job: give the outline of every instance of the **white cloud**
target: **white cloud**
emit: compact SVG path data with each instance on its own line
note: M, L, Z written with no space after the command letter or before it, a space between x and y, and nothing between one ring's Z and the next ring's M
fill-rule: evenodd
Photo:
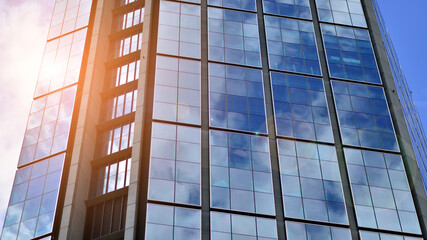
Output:
M4 216L7 206L18 159L21 147L26 124L43 52L52 11L54 0L30 0L12 1L0 0L0 95L0 124L1 128L0 135L0 185L1 189L0 196L0 227L3 226Z

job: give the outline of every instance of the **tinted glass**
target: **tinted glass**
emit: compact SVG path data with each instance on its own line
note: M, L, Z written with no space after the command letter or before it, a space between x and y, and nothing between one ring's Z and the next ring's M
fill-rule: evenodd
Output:
M264 137L210 130L210 145L211 207L217 208L230 209L239 211L260 213L274 215L274 203L270 160L268 138Z
M200 205L200 162L201 160L200 129L196 128L157 123L153 123L153 127L151 147L150 173L149 190L149 199L162 201L196 205Z
M261 70L252 69L227 65L209 63L209 69L210 117L210 126L246 131L266 133L266 116L264 103L263 80Z
M273 96L276 127L277 135L291 137L328 142L333 142L333 138L332 131L322 79L275 72L270 72Z
M318 55L314 31L312 22L269 16L265 16L265 25L270 69L292 71L290 72L306 73L316 75L321 75Z
M332 81L335 102L338 114L339 121L342 139L344 144L348 145L395 151L399 151L399 147L396 138L393 125L384 92L382 87L370 86L361 84L340 82L341 81Z
M373 228L405 232L419 234L421 233L415 209L403 164L401 156L394 154L387 154L378 152L357 150L355 149L345 148L345 154L355 206L357 219L359 226Z
M379 73L368 30L358 29L349 27L337 26L325 24L321 24L321 26L330 74L331 78L338 78L351 80L361 82L365 82L381 84L381 79Z
M209 60L244 65L261 67L261 62L259 36L258 29L257 14L244 12L208 7L208 30Z

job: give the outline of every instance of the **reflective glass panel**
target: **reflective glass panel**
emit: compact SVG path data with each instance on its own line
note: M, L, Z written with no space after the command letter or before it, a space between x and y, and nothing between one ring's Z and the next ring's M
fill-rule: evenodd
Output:
M18 166L21 166L43 158L56 153L66 150L68 139L77 86L72 86L65 89L34 100L32 106L27 125Z
M260 217L256 217L233 214L215 212L211 212L211 239L214 240L248 239L252 240L271 239L278 239L277 234L276 221L273 219L269 219Z
M338 115L342 139L344 144L348 145L395 151L399 151L399 147L396 138L393 125L384 92L382 87L368 86L363 84L349 83L338 81L332 81L334 98Z
M210 147L211 207L235 210L239 211L260 213L274 215L274 201L269 150L268 137L255 136L210 130Z
M287 239L290 240L351 240L350 229L345 228L329 227L311 224L297 223L295 222L285 221Z
M159 22L158 35L157 52L165 54L195 58L200 58L201 50L200 43L201 39L200 26L200 6L196 5L161 0L160 5L160 9Z
M56 1L48 35L48 40L73 31L80 28L87 26L89 22L89 17L91 9L92 4L92 0L66 0L62 1Z
M200 111L201 101L200 91L201 79L200 75L201 68L200 61L190 60L159 56L157 57L154 102L153 118L161 120L176 122L180 122L200 125Z
M97 191L97 195L101 195L129 186L130 171L131 167L131 158L127 158L111 164L110 164L99 169L98 178L98 185L99 189Z
M321 75L320 67L317 48L314 32L313 23L306 21L269 16L265 16L265 25L270 69L292 71L290 72L306 73L316 75Z
M75 83L78 81L79 77L84 48L86 37L87 29L83 29L46 43L41 66L35 91L34 97L38 97L42 95Z
M108 98L103 103L102 121L106 121L114 119L136 111L137 90L128 90L128 91L116 93L116 95Z
M278 147L280 168L285 217L287 217L344 224L348 224L348 221L337 159L334 146L330 146L311 143L300 142L278 139Z
M321 24L321 27L330 75L333 78L338 78L362 82L382 84L378 69L368 30L358 29L349 27L337 26L325 24Z
M367 26L362 6L360 0L316 0L317 9L320 21L341 24L354 26L361 27L367 27Z
M108 155L115 153L133 146L133 142L134 130L135 122L125 122L109 129L98 135L98 148L97 146L98 156L102 157Z
M132 62L121 65L113 68L112 73L111 71L113 82L109 85L112 87L116 87L131 82L135 80L138 80L139 76L140 60L137 60Z
M112 44L113 51L110 52L111 58L116 58L124 56L132 53L137 51L141 49L142 41L142 33L134 33L136 34L128 35L124 36L114 41Z
M323 80L319 78L314 78L276 72L270 72L272 87L276 128L277 135L291 137L328 142L334 142L327 104L326 97L324 90Z
M284 16L301 18L306 19L312 19L310 7L310 1L308 0L263 0L263 5L264 13L272 14L277 15Z
M209 60L236 64L260 67L261 63L259 36L257 16L255 13L250 13L238 11L209 7L208 10L208 30Z
M208 0L208 4L214 6L229 8L240 9L238 10L256 11L256 0Z
M52 232L53 218L56 207L59 187L61 182L62 170L65 154L61 154L17 170L7 211L1 240L2 239L16 239L17 235L21 239L28 239L40 236Z
M408 183L401 156L394 154L388 154L377 152L344 148L345 155L355 206L357 220L359 226L380 229L420 234L421 232L413 201Z
M198 128L189 127L158 123L153 123L151 149L150 171L149 192L149 199L154 200L195 205L200 205L200 183L201 165L200 167L201 157L201 130Z
M147 204L147 214L145 240L201 240L201 212L200 210L177 207L168 206L153 204Z
M143 22L144 20L145 7L140 9L136 9L118 16L115 20L116 22L117 30L124 30L128 28L130 28L139 24Z
M209 70L210 126L247 131L265 133L267 132L266 125L266 117L264 101L264 94L262 72L261 70L219 64L209 63Z

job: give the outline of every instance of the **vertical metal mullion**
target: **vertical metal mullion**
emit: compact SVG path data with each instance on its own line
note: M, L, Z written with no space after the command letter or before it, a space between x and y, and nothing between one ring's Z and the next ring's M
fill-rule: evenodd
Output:
M267 126L269 142L270 157L272 172L273 188L275 207L277 229L278 239L286 239L285 222L284 216L281 186L281 182L279 169L278 154L276 142L277 139L275 129L275 121L273 115L273 106L271 88L269 73L269 67L266 36L265 31L263 8L262 1L257 1L257 14L260 43L261 57L264 91L264 97L266 108Z
M325 91L328 107L330 118L338 161L338 163L345 202L351 234L353 240L360 240L358 229L356 216L349 178L344 154L343 144L341 138L337 115L332 91L331 80L329 76L326 54L323 45L323 37L321 33L320 24L318 18L316 5L314 0L310 0L310 5L313 21L314 28L317 44L320 63L322 71Z
M201 129L201 148L202 146L201 153L201 197L202 217L201 221L202 223L201 234L203 240L210 240L210 181L209 158L209 104L208 69L208 23L207 4L207 0L202 0L201 3Z

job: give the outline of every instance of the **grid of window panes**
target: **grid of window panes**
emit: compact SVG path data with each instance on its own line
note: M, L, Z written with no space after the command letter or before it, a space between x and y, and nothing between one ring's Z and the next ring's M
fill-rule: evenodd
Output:
M261 66L261 60L259 35L257 15L255 13L251 13L211 7L208 7L208 39L209 51L208 49L209 60L214 61L243 65L259 67Z
M131 158L126 158L113 163L107 165L99 169L99 178L100 184L99 182L100 189L97 195L101 195L123 188L129 185L130 172L131 166Z
M87 30L86 28L46 43L46 45L38 78L34 96L36 98L64 87L68 86L77 82L79 77Z
M23 168L17 170L7 211L2 235L0 239L31 239L51 232L52 228L58 193L58 189L60 185L63 165L65 154L61 154Z
M138 80L139 76L140 61L139 59L128 63L126 63L119 66L114 67L111 73L112 75L112 80L111 87L116 87Z
M284 207L285 217L305 219L324 222L329 222L343 224L348 224L348 220L345 205L337 157L333 146L332 146L278 139L278 147L279 159Z
M395 151L399 151L395 133L384 92L384 90L380 87L364 85L364 84L349 83L338 81L332 81L333 90L340 128L342 140L345 145L358 146Z
M200 6L198 5L161 0L160 3L160 9L158 33L157 50L158 53L179 56L195 58L201 58L201 49L200 42L201 44L200 20Z
M124 30L132 27L144 22L144 16L145 8L140 8L133 11L127 12L122 15L118 18L117 19L116 23L118 31L119 30Z
M214 6L243 10L250 11L256 11L256 0L208 0L208 4Z
M242 215L225 213L215 212L211 212L211 223L210 221L211 226L210 230L211 238L213 240L240 239L270 239L268 240L278 239L277 234L277 225L275 219L271 219L259 217L247 216Z
M137 51L141 49L142 39L142 33L134 33L136 34L128 35L116 40L114 44L114 50L110 52L112 53L113 57L121 57Z
M201 95L200 97L201 78L200 74L201 68L200 61L174 58L173 57L157 56L155 84L154 103L153 118L156 119L177 122L187 123L200 125L201 118L200 115Z
M360 0L316 0L317 9L320 21L348 25L360 27L367 27L367 26L362 6Z
M133 145L134 128L135 122L125 122L117 125L109 129L104 131L98 135L98 152L97 157L103 157L120 151L129 148Z
M150 171L149 189L148 198L153 200L194 205L200 205L200 201L201 197L200 193L201 175L201 132L200 128L181 126L159 123L153 123L151 146Z
M272 85L272 89L276 130L277 135L288 137L293 137L302 139L315 140L327 142L333 142L332 130L327 105L326 96L324 90L323 80L319 78L308 77L290 74L275 72L270 72L270 76Z
M271 16L265 16L265 27L267 42L267 46L270 69L279 70L317 75L321 75L320 67L314 31L313 24L312 22Z
M254 136L236 133L210 130L210 147L211 207L241 211L274 215L274 203L268 137Z
M79 29L88 25L89 21L90 12L92 4L92 0L66 0L62 1L55 1L55 5L48 35L48 39L52 39L59 36L73 31Z
M364 227L402 232L421 234L420 226L418 220L404 167L402 159L400 155L370 151L344 148L344 150L355 206L356 215L359 226Z
M148 204L147 209L146 229L145 234L145 240L157 240L162 239L173 240L171 239L180 240L201 240L201 210L193 209L153 204Z
M312 19L311 11L310 6L310 0L263 0L263 5L264 13L290 17L295 17L305 19Z
M266 123L266 117L264 99L262 71L257 69L247 68L221 64L209 63L209 88L210 126L246 131L265 133L267 132Z
M323 36L323 40L326 52L327 60L329 68L330 77L370 83L381 84L381 81L374 53L372 47L368 30L339 26L325 24L321 24L321 28Z
M292 240L332 240L330 239L337 240L352 240L350 230L345 228L331 227L311 224L307 224L288 221L285 222L287 239Z
M65 150L67 146L74 103L76 92L76 85L63 90L55 92L43 97L37 99L33 101L28 121L18 165L21 166Z
M382 233L374 232L363 231L359 231L361 240L422 240L422 238L414 237L402 236L391 234Z
M102 120L105 121L111 120L128 114L136 111L137 90L129 90L127 91L118 93L114 96L110 97L103 102L104 105L102 109L104 110Z

